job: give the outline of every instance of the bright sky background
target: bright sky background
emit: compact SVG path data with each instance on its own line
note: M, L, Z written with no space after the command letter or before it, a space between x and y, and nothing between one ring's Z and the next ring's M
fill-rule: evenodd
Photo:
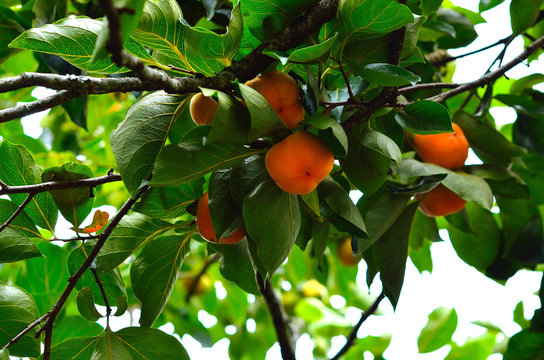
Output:
M383 301L379 308L387 315L370 317L359 331L359 337L392 333L392 342L384 355L387 360L442 360L449 351L449 346L428 354L418 354L417 337L427 321L428 314L437 307L455 308L459 317L459 324L453 340L461 344L469 337L482 334L485 329L470 323L474 321L488 321L500 327L509 338L521 329L512 319L513 309L520 300L524 302L525 318L531 318L534 310L540 307L539 298L534 294L539 290L542 272L520 271L503 286L489 279L473 268L467 265L458 258L448 239L447 231L441 229L441 237L447 241L432 245L433 273L420 275L412 263L408 261L404 284L396 312L392 308L387 299ZM481 48L511 34L509 15L509 0L499 6L482 14L489 23L476 25L479 38L467 48L449 51L451 55L457 55ZM457 61L457 70L452 81L465 82L480 78L502 48L498 47ZM182 341L192 360L213 358L217 360L228 359L228 339L223 339L209 349L202 349L199 343L185 334ZM542 56L539 61L531 63L530 67L521 64L507 73L512 80L536 72L544 73L544 62ZM490 111L499 125L515 121L515 111L506 107L495 107ZM310 360L312 343L309 335L302 335L297 344L297 360ZM39 120L45 113L41 113L22 119L26 134L36 137L40 135ZM518 38L508 48L505 63L523 50L523 41ZM129 316L111 319L110 324L114 330L130 325ZM57 226L57 234L62 237L74 236L72 232L65 230L72 226L62 219ZM451 0L458 5L478 12L478 0ZM362 261L359 267L358 283L362 289L367 289L365 278L366 265ZM204 325L213 325L215 317L202 310L199 316ZM277 343L267 354L266 360L282 359ZM345 341L345 337L339 336L333 339L333 348L330 355L334 355ZM356 323L360 316L360 310L350 309L348 313L349 319ZM377 279L369 290L376 297L382 289ZM106 206L99 208L113 215L115 208ZM342 300L335 296L330 303L342 306ZM173 326L167 324L162 329L169 333L173 333ZM493 354L487 360L500 360L502 356ZM217 295L222 295L222 286L216 284ZM366 353L363 360L372 360L372 355ZM479 161L474 156L468 161ZM248 323L249 329L255 325Z

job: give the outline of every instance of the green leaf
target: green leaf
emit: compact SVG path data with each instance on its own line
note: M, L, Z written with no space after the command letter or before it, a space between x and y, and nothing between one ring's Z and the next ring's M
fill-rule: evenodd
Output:
M105 329L96 322L90 322L78 315L75 316L64 316L55 321L55 335L53 339L53 347L69 339L99 336ZM56 359L58 357L52 357Z
M77 229L92 210L93 202L93 197L91 197L91 191L87 188L72 188L50 191L50 192L57 206L64 218L74 225ZM41 175L42 182L58 181L67 182L90 178L94 176L93 172L88 166L71 162L58 167L52 167L44 170Z
M93 60L92 57L92 52L102 27L102 21L80 16L82 17L65 18L53 24L47 24L41 27L28 30L22 34L10 43L9 47L29 50L51 54L59 56L74 66L85 71L99 73L117 73L129 71L125 68L119 68L113 63L109 57ZM128 52L140 57L145 61L149 63L154 63L154 61L142 45L132 41L128 41L125 45Z
M9 353L8 349L0 349L0 360L10 360Z
M451 242L456 252L460 258L468 264L483 272L489 266L494 262L498 255L501 238L500 230L491 212L467 202L465 209L467 211L469 219L475 234L466 233L451 226L447 226Z
M0 175L0 179L10 186L33 185L39 183L40 173L40 169L35 163L33 158L26 148L20 145L14 145L7 141L3 141L0 145ZM53 233L57 219L58 211L50 194L43 192L35 195L30 202L25 208L24 212L29 215L35 224ZM25 200L28 194L11 194L10 199L18 205L22 204Z
M246 230L250 238L248 240L256 245L257 249L255 254L258 260L259 271L265 276L272 275L287 257L296 240L301 225L299 205L296 196L287 193L278 188L269 176L252 192L245 197L243 204L243 214Z
M342 0L338 6L337 20L344 43L351 41L375 38L400 28L405 25L414 21L412 13L408 7L393 0Z
M126 299L127 295L124 283L118 268L110 272L98 274L108 301L111 306L120 306L121 308ZM68 255L67 264L68 270L71 275L75 274L87 257L91 250L94 242L88 241L82 246L75 249ZM90 269L87 269L77 283L75 287L78 291L88 286L92 291L96 302L99 305L105 306L105 304L102 293ZM115 315L122 315L118 313Z
M318 185L319 198L327 205L321 204L321 211L324 217L329 221L339 230L348 232L353 235L364 238L367 238L366 227L360 212L351 199L346 191L332 177L328 176Z
M20 271L17 276L16 285L20 286L31 294L35 300L39 313L43 314L50 310L66 287L67 281L69 275L66 266L66 261L68 253L65 248L52 244L48 241L42 241L37 243L37 247L43 256L25 261L25 265Z
M132 33L132 38L146 47L159 52L168 58L171 64L188 70L192 70L189 65L187 60L183 54L183 15L178 3L174 0L157 0L153 1L146 1L144 7L138 26Z
M121 359L134 360L130 353L128 349L118 336L114 333L108 328L107 328L102 336L98 340L94 349L91 360L98 359L110 360Z
M287 56L286 61L284 65L288 62L297 63L308 63L317 61L321 58L327 55L337 40L338 34L336 34L324 41L317 44L305 47L297 48ZM268 50L264 50L263 53L264 54L272 57L277 59L281 58L278 52Z
M543 0L512 0L510 4L510 11L511 25L513 34L520 34L532 26L538 17L540 8Z
M251 115L251 127L249 133L249 142L253 141L263 136L267 135L276 130L285 130L286 126L276 111L260 93L252 88L244 84L239 84L240 91Z
M2 32L0 32L0 64L11 55L15 51L9 48L8 44L19 35L24 27L21 23L21 18L12 10L8 7L2 6L0 8L0 24L2 27Z
M150 183L153 185L162 186L176 185L194 181L207 174L215 170L227 168L231 167L239 163L249 156L263 152L263 150L248 148L242 145L220 144L213 143L202 145L210 128L205 126L201 126L189 132L178 145L169 145L165 147L159 155L154 170L153 177Z
M524 155L524 150L506 139L501 133L496 130L494 126L479 120L469 114L462 111L457 111L453 117L453 121L461 127L471 147L478 156L485 162L490 162L505 167L511 162L513 157Z
M400 67L385 63L372 63L353 70L367 81L374 85L381 86L393 86L414 85L422 79L411 72Z
M544 154L544 119L535 118L522 113L518 113L517 119L513 126L512 132L513 142L518 145L526 149L536 152L540 154Z
M260 294L260 292L256 280L254 267L251 260L251 256L246 239L238 243L226 246L222 246L209 244L212 248L222 255L220 263L220 271L224 278L237 284L240 288L249 293L256 295Z
M493 332L489 331L480 336L468 338L466 342L461 346L454 343L452 346L451 350L445 360L463 360L469 358L472 360L485 360L490 356L488 355L495 351L496 347L501 346L501 343L497 344L497 334Z
M403 283L408 253L409 237L414 215L417 209L418 203L413 203L407 206L395 222L382 236L374 245L374 254L378 268L380 272L380 278L383 284L385 293L394 308L396 308L400 295Z
M544 355L544 334L540 332L534 332L527 330L523 330L516 334L509 340L508 347L503 357L504 360L530 360L541 359Z
M397 144L390 138L386 135L378 131L374 130L370 128L366 128L362 135L360 140L363 145L391 159L397 163L401 162L401 151Z
M442 307L435 309L429 314L427 323L418 337L418 345L419 353L428 353L437 350L451 342L451 338L457 327L458 319L456 311L453 309L448 309Z
M334 119L328 116L314 116L305 121L305 122L320 130L318 133L319 138L325 142L331 149L336 157L345 157L348 151L348 138L342 126Z
M207 138L207 143L215 143L244 144L248 142L248 134L250 126L250 115L247 108L242 105L239 101L228 95L222 92L217 91L218 103L218 107L213 120L213 125Z
M500 94L495 96L496 99L513 108L520 113L528 115L539 119L544 121L544 105L532 100L527 97L519 95L504 94Z
M85 287L79 291L77 295L77 307L81 315L86 319L90 321L95 321L102 317L102 316L97 310L95 306L95 302L93 294L91 288Z
M142 310L140 320L140 325L144 327L151 327L162 311L172 291L180 269L183 259L188 252L191 237L194 232L190 232L186 234L162 237L154 239L145 246L132 265L130 271L132 286L134 293L142 303Z
M140 201L134 205L134 210L152 218L174 218L179 216L184 213L187 207L203 195L203 191L204 179L199 179L192 182L176 186L168 187L153 187L144 193Z
M218 239L225 238L229 236L243 226L241 212L238 208L236 203L232 197L230 190L231 173L230 169L214 171L209 179L209 204L210 214L212 221L212 226L216 234Z
M42 254L33 242L20 232L10 227L8 227L0 232L0 263L14 262L30 258L43 256Z
M122 329L115 334L121 341L134 360L189 360L189 357L182 345L176 338L158 329L138 327L131 327Z
M159 91L140 98L128 111L125 118L111 134L110 139L113 151L119 171L128 190L134 196L138 191L142 184L150 175L154 164L167 138L169 131L183 109L185 96L167 94Z
M7 344L13 338L26 328L25 327L37 319L39 315L36 305L32 297L23 290L15 286L4 285L0 282L0 320L0 344ZM10 355L21 357L38 357L40 353L40 343L39 339L34 338L35 329L32 329L16 343L10 347Z
M149 241L163 232L172 228L172 225L164 221L153 219L141 214L133 213L123 217L115 228L107 241L98 254L95 260L97 270L103 273L107 273L113 270L134 252L143 246Z
M446 132L453 132L450 116L447 109L442 105L433 101L421 100L407 106L394 117L397 123L405 129L413 133L420 134L434 134Z
M311 0L292 1L280 0L272 0L268 1L241 1L241 10L244 26L247 26L252 35L261 41L271 38L273 34L280 30L300 16L306 10L315 5L315 1Z
M78 337L69 339L58 344L53 346L51 350L51 358L61 360L91 360L93 353L96 344L100 338L98 337ZM43 360L43 355L38 358L38 360Z
M418 250L427 244L426 240L434 242L442 241L439 235L437 224L435 219L424 215L420 212L416 212L413 222L412 226L412 230L410 236L410 247L414 249Z
M230 65L240 46L243 26L242 21L242 17L239 3L233 9L231 13L231 17L226 34L217 34L213 31L197 27L191 27L187 25L182 25L185 39L183 50L184 55L192 69L197 72L207 76L214 76L224 68Z
M391 160L377 152L365 146L361 143L360 139L365 130L365 126L357 126L348 132L348 153L346 159L339 159L340 163L348 178L353 184L365 194L370 195L379 189L385 182L390 166Z

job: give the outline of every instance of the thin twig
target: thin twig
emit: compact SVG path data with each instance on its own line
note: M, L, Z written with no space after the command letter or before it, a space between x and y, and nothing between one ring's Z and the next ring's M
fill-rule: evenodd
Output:
M260 274L257 273L257 282L259 289L265 300L269 309L270 314L271 314L283 360L295 360L295 344L296 340L293 335L293 331L290 327L288 318L275 293L269 280L268 279L264 282Z
M71 181L54 181L32 185L14 186L5 186L0 189L0 195L23 193L35 194L48 191L82 187L95 187L99 185L111 182L121 181L122 179L119 174L111 174L94 178L90 178Z
M91 267L90 269L102 295L106 308L106 315L107 327L109 327L109 318L111 314L112 310L108 300L107 297L104 287L100 279L96 270L96 269Z
M19 105L9 108L0 111L0 123L6 122L15 119L52 108L82 95L81 93L67 90L62 90L53 95L27 103L23 103Z
M455 88L459 86L459 84L455 83L443 83L437 82L439 83L430 83L420 84L412 86L403 87L398 89L398 93L399 95L415 91L423 90L444 89L451 89Z
M100 235L92 235L88 236L78 236L73 238L67 239L51 239L50 241L70 242L77 241L83 241L95 239L99 238Z
M188 292L185 299L186 302L189 302L191 298L195 293L199 283L203 275L205 274L209 267L220 259L220 254L216 253L209 258L204 265L197 275L194 277L192 282L188 290Z
M38 336L42 330L45 330L46 334L43 360L50 360L51 342L52 325L56 318L56 317L64 305L79 279L90 266L107 239L123 217L127 214L130 209L149 188L149 186L144 186L134 198L129 198L119 210L100 235L96 243L85 260L73 276L68 279L68 284L56 303L53 306L50 312L50 315L42 328L37 332L36 336Z
M4 224L0 226L0 232L1 232L17 217L32 200L34 196L34 194L29 194L25 200L10 217Z
M4 182L0 180L0 190L2 190L2 189L7 187L8 185Z
M42 316L30 324L25 327L25 329L18 334L7 343L3 348L8 348L12 345L18 342L20 339L34 328L40 324L50 316L49 311Z
M350 333L345 344L335 356L330 359L333 360L337 360L341 358L354 344L357 337L357 333L360 328L365 321L376 311L378 307L380 302L384 299L385 295L383 290L371 306L366 311L362 313L361 317L357 323L353 328Z
M333 57L331 57L334 61L338 63L339 67L339 69L341 72L345 82L347 89L349 97L349 100L353 100L354 96L353 92L352 91L348 76L344 70L342 62L340 60Z

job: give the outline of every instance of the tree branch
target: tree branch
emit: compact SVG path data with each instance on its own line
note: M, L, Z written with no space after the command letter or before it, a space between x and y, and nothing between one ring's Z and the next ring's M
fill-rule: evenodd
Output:
M493 82L514 67L530 56L531 54L544 45L544 35L528 46L523 52L507 63L496 70L488 73L481 77L481 78L471 82L462 84L456 88L451 90L434 96L427 99L433 101L440 102L466 91L480 87Z
M384 299L385 295L383 290L371 306L366 311L362 313L361 317L350 333L345 344L335 356L330 359L333 360L337 360L341 358L354 344L357 337L357 333L360 328L365 321L376 311L378 307L380 302Z
M278 299L275 294L271 284L269 280L264 281L259 273L256 274L257 281L259 289L265 300L269 309L276 332L283 360L295 360L295 340L288 321L289 321Z
M443 83L437 82L439 83L428 83L420 84L412 86L409 86L398 89L398 94L400 95L411 92L416 91L422 90L445 89L452 89L457 87L461 85L457 83Z
M103 284L100 279L96 270L96 269L91 267L90 269L97 284L99 288L106 307L106 311L107 323L109 327L109 318L111 314L112 310L108 300L107 297Z
M185 300L185 302L189 302L191 298L195 293L201 278L205 274L209 267L220 259L220 254L216 253L207 260L205 264L199 272L193 279L193 280L188 290Z
M81 93L67 90L62 90L53 95L27 103L23 103L19 105L6 109L0 111L0 123L6 122L15 119L52 108L82 95Z
M142 195L145 192L149 189L149 186L144 186L134 198L129 198L119 210L102 232L93 248L85 260L74 275L71 276L68 280L68 284L56 303L51 309L49 313L50 315L42 328L37 332L36 337L40 336L41 331L45 329L45 346L43 356L43 360L50 360L51 350L51 345L52 325L78 281L84 273L90 266L107 239L123 217L127 214L130 209Z
M0 232L1 232L18 216L30 202L34 196L34 194L29 194L25 200L10 217L4 224L0 226Z
M48 312L30 324L26 326L24 330L22 331L8 342L3 348L8 348L12 345L16 343L25 335L48 318L50 314Z
M108 174L100 177L76 180L74 181L54 181L32 185L14 186L3 186L0 189L0 195L4 195L22 193L35 194L48 191L82 187L95 187L99 185L111 182L119 181L123 180L119 174Z

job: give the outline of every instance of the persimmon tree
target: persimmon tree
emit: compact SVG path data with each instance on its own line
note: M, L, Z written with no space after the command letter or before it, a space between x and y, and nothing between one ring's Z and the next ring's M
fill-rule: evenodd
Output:
M522 269L537 269L544 260L544 243L541 208L544 203L543 94L532 87L544 80L540 74L510 81L504 74L520 63L533 61L541 54L544 43L542 0L511 0L511 35L484 49L500 45L504 49L479 79L463 84L451 83L456 58L447 50L466 46L478 37L473 26L484 21L481 15L440 0L309 0L294 1L222 0L5 0L0 6L0 196L0 359L23 357L46 359L188 359L181 342L156 328L170 322L178 335L190 334L206 347L228 336L230 356L235 359L261 359L277 341L284 359L295 359L295 341L305 332L314 340L314 357L326 358L333 336L344 335L348 341L333 359L360 359L364 350L380 359L389 343L387 336L357 339L357 331L385 298L395 307L400 299L408 256L420 271L432 271L431 243L440 240L438 229L446 229L459 259L501 284ZM502 351L505 359L537 359L544 353L544 313L538 309L530 322L520 321L521 331L499 347L496 328L488 327L486 336L458 346L450 340L457 320L455 313L439 307L420 335L419 351L428 352L453 343L449 358L484 359L494 351ZM302 130L331 150L336 161L331 172L310 192L301 196L281 190L266 170L266 150ZM413 136L452 132L452 121L462 129L470 146L483 163L452 170L422 161L413 146ZM287 127L270 100L245 83L272 69L290 75L296 82L305 117ZM422 196L441 185L467 202L463 210L444 217L426 217L418 208ZM207 191L211 221L217 238L227 237L243 227L246 237L235 245L205 242L196 228L197 202ZM197 125L190 116L190 100L199 92L218 103L210 125ZM383 293L375 299L356 287L357 261L367 262L366 282L381 281ZM488 109L495 105L512 107L518 115L512 126L498 128ZM24 134L21 118L48 109L40 124L42 133L37 139ZM139 322L114 332L109 325L118 316L140 310ZM504 61L505 51L517 36L525 40L525 48L512 61ZM344 317L347 306L360 308L363 314L355 327ZM217 318L217 326L204 327L197 314L203 310ZM347 302L341 309L330 307L328 296L341 295ZM481 13L504 2L480 0ZM344 252L351 247L354 259L338 259L339 243ZM355 204L349 194L356 189L364 194ZM95 209L103 205L116 207L111 213ZM37 96L36 87L54 90ZM245 325L251 318L256 325L250 332Z

